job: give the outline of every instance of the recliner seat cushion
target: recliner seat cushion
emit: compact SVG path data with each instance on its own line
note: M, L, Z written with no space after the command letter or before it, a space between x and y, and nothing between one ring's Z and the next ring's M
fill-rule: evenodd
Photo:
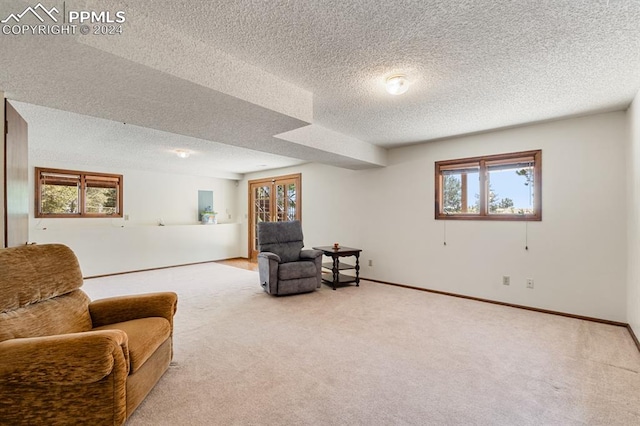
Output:
M130 365L130 374L135 373L154 353L166 340L171 335L171 325L165 318L155 317L151 317L116 323L94 328L94 330L101 330L116 329L124 331L128 337L128 342Z
M278 278L281 280L299 279L306 278L311 278L317 276L317 270L314 262L308 261L299 261L297 262L283 263L279 264L278 269Z

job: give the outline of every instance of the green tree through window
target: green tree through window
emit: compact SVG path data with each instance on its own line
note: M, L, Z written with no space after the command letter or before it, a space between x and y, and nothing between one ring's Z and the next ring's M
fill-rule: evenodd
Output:
M36 168L36 217L122 217L122 176L109 174L81 172L66 170Z
M43 212L55 214L78 214L78 199L79 201L78 187L76 186L46 184L42 186L41 204L41 208Z
M462 211L462 206L461 202L462 194L461 182L455 175L445 175L443 178L443 203L445 212L457 213Z

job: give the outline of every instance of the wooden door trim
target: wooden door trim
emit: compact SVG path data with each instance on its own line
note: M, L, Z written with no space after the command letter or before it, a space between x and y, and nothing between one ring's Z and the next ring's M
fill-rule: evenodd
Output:
M7 201L6 192L6 166L7 148L6 150L7 143L6 139L8 131L8 125L6 112L7 104L7 99L2 96L2 130L3 128L2 137L2 148L0 151L1 156L0 159L0 233L0 248L5 248L7 239L6 222Z
M27 244L29 236L29 221L28 152L28 124L11 103L5 100L4 168L4 218L4 246L9 247Z
M257 183L272 182L279 180L293 179L297 179L295 178L301 179L301 173L297 173L299 174L292 174L265 178L250 180L248 182L249 185Z
M254 235L254 220L255 222L252 199L252 186L258 184L270 183L272 186L272 195L271 200L274 200L275 189L276 182L283 180L285 181L290 180L297 180L298 184L297 193L297 208L296 213L300 222L302 217L302 176L301 172L296 174L291 174L251 180L248 181L248 247L248 259L253 260L252 256Z

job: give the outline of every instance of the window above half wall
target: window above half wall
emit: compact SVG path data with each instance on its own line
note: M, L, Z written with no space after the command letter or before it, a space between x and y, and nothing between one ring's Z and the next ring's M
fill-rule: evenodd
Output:
M71 218L123 217L123 175L42 168L35 168L35 218Z

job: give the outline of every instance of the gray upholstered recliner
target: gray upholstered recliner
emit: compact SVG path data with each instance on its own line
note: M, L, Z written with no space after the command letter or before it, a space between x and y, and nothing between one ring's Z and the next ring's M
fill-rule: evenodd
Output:
M291 221L287 222L264 222L258 223L258 259L260 282L266 292L275 295L280 295L310 292L321 287L321 273L322 251L316 250L304 250L302 229L299 221Z

